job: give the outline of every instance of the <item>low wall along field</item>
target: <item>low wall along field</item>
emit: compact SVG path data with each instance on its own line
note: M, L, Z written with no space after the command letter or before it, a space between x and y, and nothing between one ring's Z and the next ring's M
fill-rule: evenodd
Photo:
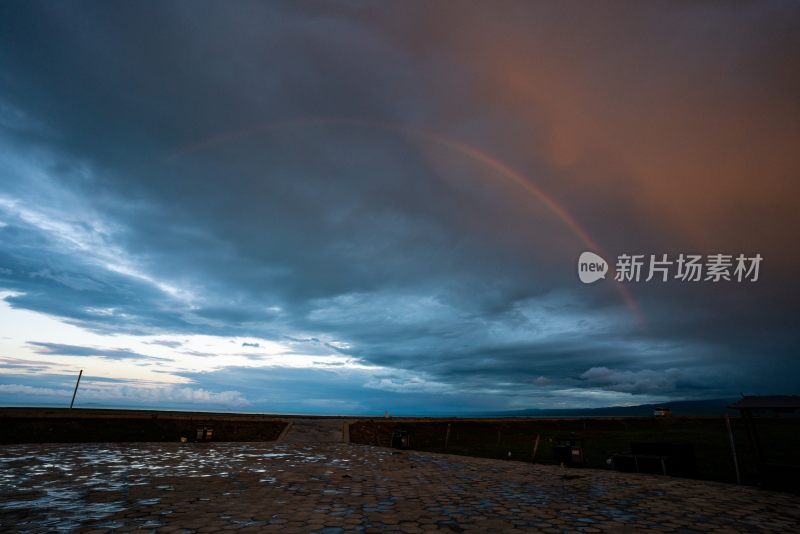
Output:
M278 418L258 415L240 414L123 410L54 409L5 408L0 410L0 443L44 443L48 442L65 443L96 442L177 442L184 436L190 441L195 441L197 428L208 427L213 429L213 441L275 441L288 423Z
M607 461L613 454L629 451L631 443L656 443L689 444L693 447L697 469L696 478L727 482L736 482L730 441L725 421L722 417L643 417L635 418L541 419L380 419L360 420L350 425L350 441L356 443L390 447L393 430L408 431L409 449L550 464L556 463L553 453L554 444L561 439L583 439L585 467L611 469ZM767 456L780 463L800 463L800 418L765 418L758 421L759 434ZM731 420L742 478L745 483L756 481L755 462L742 420L737 417ZM537 434L540 441L534 461L532 457Z
M650 417L562 419L462 419L394 418L339 420L333 425L350 431L343 438L351 443L391 447L393 431L407 431L408 447L415 450L546 464L558 464L553 447L561 440L583 440L583 457L587 468L611 469L607 461L612 455L627 452L636 444L668 444L692 449L696 466L690 477L725 482L736 482L731 446L725 419L721 417L677 417ZM1 408L0 413L0 443L165 442L178 442L183 437L195 442L198 427L213 428L213 442L264 442L277 440L293 416L132 410ZM800 465L800 417L758 417L757 426L766 461L778 465ZM731 421L741 476L744 483L756 483L758 479L753 451L741 419L735 416ZM539 444L534 458L534 445L538 436Z

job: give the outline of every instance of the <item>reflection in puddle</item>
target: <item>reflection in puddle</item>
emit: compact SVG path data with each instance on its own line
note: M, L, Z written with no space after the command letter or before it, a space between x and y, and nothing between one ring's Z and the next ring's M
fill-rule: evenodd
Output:
M17 529L69 531L88 524L107 529L121 528L124 524L110 518L115 514L132 508L153 510L162 517L174 512L163 507L161 497L152 497L153 492L159 495L168 495L176 489L171 481L178 479L208 479L212 477L230 478L238 485L237 478L253 474L261 484L275 485L279 483L278 475L286 472L286 467L326 462L329 458L312 447L280 444L138 444L91 444L7 445L0 448L0 516L3 524L13 524ZM150 512L150 517L138 523L137 527L156 528L162 524ZM344 468L349 460L334 459L328 464L333 468ZM242 519L238 524L252 527L263 523ZM149 495L141 499L140 491L150 491ZM334 472L327 470L324 476L329 476ZM206 496L199 501L210 500Z
M315 517L319 532L332 532L346 525L351 531L386 530L402 515L428 516L430 529L461 531L471 528L485 532L480 522L491 518L501 532L514 527L521 530L566 530L591 532L608 525L632 524L634 531L658 527L660 518L706 531L721 527L734 531L754 531L770 520L776 532L797 531L797 507L791 497L703 483L587 470L567 479L564 469L553 467L339 444L237 443L189 444L65 444L0 446L0 531L47 532L99 529L114 530L196 529L212 523L216 529L251 527L255 531L271 528L302 530L300 517ZM714 507L732 509L750 507L751 514L711 517L704 513L710 501Z

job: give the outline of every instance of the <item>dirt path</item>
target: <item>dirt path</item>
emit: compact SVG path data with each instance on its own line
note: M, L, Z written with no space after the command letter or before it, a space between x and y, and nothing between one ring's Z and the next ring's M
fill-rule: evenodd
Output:
M347 426L350 421L345 419L321 418L313 418L305 419L298 418L290 420L287 427L278 439L279 443L334 443L349 442L349 436L347 430Z

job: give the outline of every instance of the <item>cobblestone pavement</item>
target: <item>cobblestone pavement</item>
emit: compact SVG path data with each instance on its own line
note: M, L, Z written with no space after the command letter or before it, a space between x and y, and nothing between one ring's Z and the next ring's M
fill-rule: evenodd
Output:
M796 496L715 483L595 470L564 470L558 467L333 443L222 443L214 444L121 444L17 445L0 447L0 532L64 530L198 532L226 530L292 532L499 532L637 532L649 529L665 532L752 532L757 531L800 532L800 507Z

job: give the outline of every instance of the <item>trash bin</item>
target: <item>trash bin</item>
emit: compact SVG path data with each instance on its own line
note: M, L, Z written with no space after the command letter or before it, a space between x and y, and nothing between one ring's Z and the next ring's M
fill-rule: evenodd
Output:
M213 428L204 426L202 427L197 427L196 432L196 442L207 442L212 440L213 436Z
M410 441L408 431L400 430L396 430L392 432L391 445L392 447L398 449L408 449Z
M580 466L584 464L583 439L562 439L557 441L553 449L554 460L558 463L569 467Z

